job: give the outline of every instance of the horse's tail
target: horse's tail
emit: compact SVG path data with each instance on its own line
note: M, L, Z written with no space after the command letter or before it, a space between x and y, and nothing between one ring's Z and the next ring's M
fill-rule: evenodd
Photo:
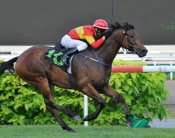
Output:
M0 75L4 73L5 70L9 70L10 72L14 72L15 71L13 63L16 62L18 57L14 57L16 58L11 59L8 61L0 63Z

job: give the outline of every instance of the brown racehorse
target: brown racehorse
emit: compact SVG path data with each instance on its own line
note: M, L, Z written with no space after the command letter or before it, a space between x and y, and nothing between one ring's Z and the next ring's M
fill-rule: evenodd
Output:
M123 97L111 87L109 85L109 81L111 74L111 66L114 59L116 55L121 47L127 49L132 52L136 54L140 57L146 56L147 51L137 33L132 25L125 23L123 26L118 23L113 24L113 29L112 33L102 45L101 47L95 50L90 47L86 50L74 56L72 63L72 74L69 74L61 69L59 67L45 59L45 53L48 51L49 47L43 45L39 46L35 46L25 51L18 57L12 59L8 61L1 63L0 68L0 75L7 69L13 69L13 63L16 62L15 70L19 77L29 83L34 85L42 92L45 102L47 108L52 114L64 130L73 131L60 117L57 112L57 110L60 110L74 119L80 119L80 117L73 112L56 104L53 97L52 92L52 86L55 85L62 88L69 89L74 89L79 91L88 96L98 103L99 105L95 112L85 117L83 121L87 121L95 119L106 105L105 101L100 95L100 93L115 99L116 103L119 101L122 105L126 118L127 124L132 127L131 118L131 114L127 106Z

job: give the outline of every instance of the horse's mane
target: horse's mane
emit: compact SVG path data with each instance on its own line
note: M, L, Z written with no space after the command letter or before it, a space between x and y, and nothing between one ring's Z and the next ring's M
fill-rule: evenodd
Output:
M114 23L110 25L110 28L114 29L112 30L120 29L124 29L126 31L132 29L134 29L134 26L126 22L124 23L114 22Z

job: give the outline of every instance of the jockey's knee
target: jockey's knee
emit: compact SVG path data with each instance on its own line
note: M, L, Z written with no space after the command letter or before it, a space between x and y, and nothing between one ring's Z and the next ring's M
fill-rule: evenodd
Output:
M68 45L69 46L71 40L69 36L68 35L64 35L61 40L61 45L65 47L66 49L68 47L69 49Z
M82 51L86 49L87 49L88 46L85 42L83 43L82 44L77 46L78 51Z

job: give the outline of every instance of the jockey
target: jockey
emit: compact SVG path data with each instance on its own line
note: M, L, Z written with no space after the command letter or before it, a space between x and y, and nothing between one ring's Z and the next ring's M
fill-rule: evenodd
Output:
M60 57L62 61L66 64L68 58L77 53L86 49L87 49L88 45L89 45L95 49L101 46L101 45L105 40L108 35L109 37L109 33L103 35L104 31L108 29L108 25L106 21L102 19L97 19L93 25L91 25L81 26L73 29L67 34L62 37L61 41L62 47L63 45L66 49L71 48L70 50L61 57Z

